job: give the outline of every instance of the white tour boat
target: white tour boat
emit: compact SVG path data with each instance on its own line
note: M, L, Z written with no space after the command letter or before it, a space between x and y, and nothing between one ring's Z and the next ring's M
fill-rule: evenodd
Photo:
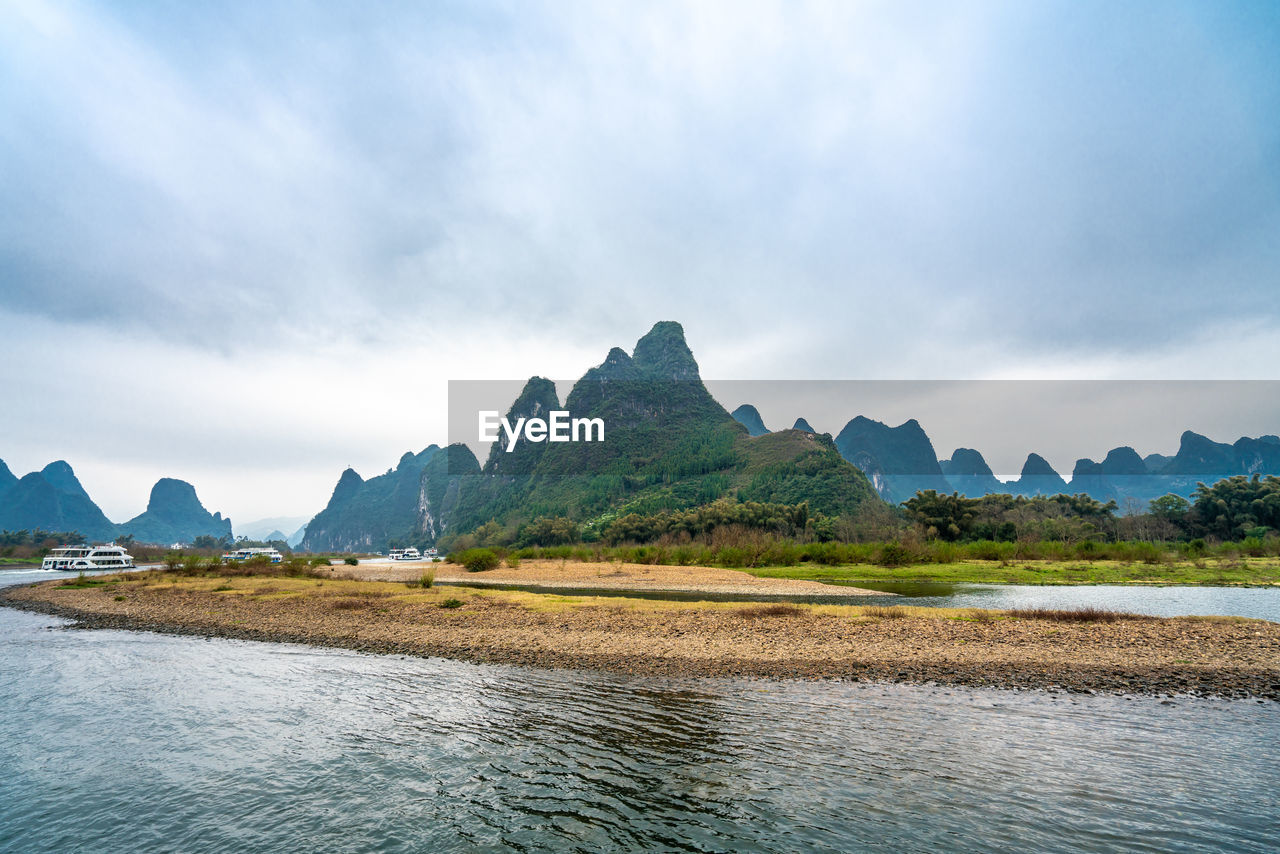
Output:
M404 549L393 549L388 552L389 559L395 561L417 561L422 559L422 556L418 549L411 547Z
M42 561L42 570L108 570L134 567L133 557L120 546L113 543L101 546L64 546L53 549Z
M222 555L222 561L227 562L238 562L245 561L258 556L265 556L273 564L281 563L284 557L277 549L270 547L251 547L243 548Z

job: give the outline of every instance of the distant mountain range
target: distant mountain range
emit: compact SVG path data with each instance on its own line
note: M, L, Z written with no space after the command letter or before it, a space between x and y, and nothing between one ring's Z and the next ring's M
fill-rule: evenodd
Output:
M233 527L236 538L244 538L254 541L284 541L292 548L296 548L302 541L308 519L304 517L270 517L249 522L242 525L238 524Z
M1150 454L1144 458L1129 446L1111 449L1101 462L1081 458L1075 463L1069 483L1040 454L1030 453L1017 480L1005 483L997 479L979 450L957 447L948 459L939 459L927 434L914 418L894 428L859 415L847 423L834 440L841 455L865 473L885 501L898 503L925 489L976 497L988 494L1041 495L1086 494L1102 502L1115 501L1120 511L1145 510L1149 500L1171 493L1190 498L1199 482L1211 483L1236 475L1280 475L1280 436L1243 437L1232 444L1218 443L1192 431L1183 432L1176 455ZM743 403L732 415L751 430L765 427L755 406ZM795 429L811 429L804 419L797 420Z
M425 544L490 523L508 529L540 517L566 516L590 531L624 514L686 509L721 499L810 505L810 510L832 516L853 512L867 501L903 502L922 489L976 497L1001 492L1028 496L1084 493L1102 502L1115 501L1121 512L1144 510L1150 500L1172 492L1190 498L1199 482L1211 483L1235 475L1280 474L1280 436L1266 435L1223 444L1187 430L1175 455L1141 455L1127 445L1110 450L1101 461L1077 460L1068 483L1040 454L1029 454L1017 480L1001 484L978 449L957 448L943 460L922 426L914 418L895 427L858 415L832 438L798 417L791 428L770 433L755 405L743 403L730 414L706 390L679 323L661 322L638 341L630 354L616 346L576 383L562 404L552 381L532 376L506 414L509 422L567 408L575 417L603 418L609 430L606 442L576 443L522 442L509 451L505 439L493 444L483 465L463 444L405 453L393 468L366 480L350 468L341 473L326 507L302 527L296 519L266 519L243 531L254 539L282 539L311 551L375 551L395 542ZM60 460L19 479L0 460L0 528L76 531L95 541L131 534L141 542L188 542L201 535L230 537L231 521L204 509L190 483L164 478L153 487L146 512L123 524L112 523L89 497L68 464Z
M136 541L168 545L177 542L189 543L202 534L219 538L232 536L231 522L218 513L210 514L198 500L193 486L181 480L161 478L152 489L146 511L125 523L112 523L89 496L68 463L58 460L18 480L0 460L0 530L37 530L79 533L91 541L107 541L131 534Z
M938 460L928 436L914 419L894 428L859 416L848 423L835 440L841 454L868 474L881 497L894 504L906 500L918 490L927 489L976 497L987 494L1041 495L1086 494L1102 502L1115 500L1121 512L1145 511L1148 501L1170 493L1190 498L1199 482L1211 483L1235 475L1280 474L1280 438L1273 435L1240 439L1233 444L1218 443L1192 431L1183 432L1178 453L1171 457L1155 454L1143 458L1130 446L1110 450L1101 463L1082 458L1075 463L1069 484L1040 454L1029 454L1018 480L1004 484L996 478L979 450L956 448L948 459Z
M510 422L564 408L577 416L602 417L609 426L608 442L593 444L520 443L509 453L504 439L494 444L483 464L462 444L405 454L395 468L366 481L350 468L342 473L327 507L307 525L303 547L315 550L379 550L393 542L432 543L445 534L469 531L488 523L508 528L540 516L569 516L589 529L623 513L692 507L727 496L737 500L788 503L808 501L813 510L832 515L849 512L875 497L897 504L926 489L972 496L1003 492L1031 496L1083 492L1103 502L1115 500L1121 510L1145 509L1147 501L1170 492L1190 496L1199 481L1214 481L1237 474L1280 473L1280 439L1270 435L1225 445L1187 431L1175 456L1140 456L1130 448L1115 448L1100 462L1078 460L1069 484L1040 454L1029 454L1017 481L1001 483L977 449L958 448L941 460L923 427L913 419L895 427L861 416L851 419L835 437L817 433L803 417L790 429L770 433L755 405L743 404L729 413L707 392L679 324L664 321L639 340L631 355L616 346L577 382L562 405L551 381L533 376L506 413Z

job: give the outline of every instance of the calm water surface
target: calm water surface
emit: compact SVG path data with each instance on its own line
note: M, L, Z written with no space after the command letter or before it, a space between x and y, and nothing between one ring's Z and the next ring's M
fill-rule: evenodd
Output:
M999 609L1044 607L1065 609L1093 607L1158 616L1213 615L1242 616L1280 622L1280 587L1234 587L1122 585L1003 585L891 582L887 583L857 583L863 587L897 594L897 603L917 606L972 607ZM867 601L888 603L890 599ZM910 597L908 602L898 597Z
M257 643L63 628L63 620L0 609L0 852L121 851L848 851L852 850L1273 851L1280 836L1280 704L1255 702L1104 697L831 683L677 680L495 667Z
M490 585L502 589L538 591L567 595L627 597L684 601L784 601L831 604L877 605L899 605L1001 609L1042 607L1064 609L1091 607L1158 616L1216 615L1248 617L1280 622L1280 587L1264 588L1125 585L990 585L966 583L870 582L854 581L849 585L891 594L881 597L796 596L623 591L616 588L552 588L533 585Z

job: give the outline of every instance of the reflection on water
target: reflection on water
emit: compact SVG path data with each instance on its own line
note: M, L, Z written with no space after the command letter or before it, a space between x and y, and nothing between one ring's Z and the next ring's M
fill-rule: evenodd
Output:
M105 631L67 631L57 619L0 609L0 851L601 851L843 851L856 850L1269 851L1280 819L1280 705L1271 703L1095 697L861 684L666 679L497 667L276 645Z

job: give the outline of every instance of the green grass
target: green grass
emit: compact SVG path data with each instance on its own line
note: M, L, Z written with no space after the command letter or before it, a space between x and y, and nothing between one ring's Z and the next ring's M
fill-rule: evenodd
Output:
M809 580L831 583L883 582L1002 583L1036 585L1122 584L1137 583L1204 585L1270 585L1280 583L1280 560L1273 558L1244 558L1236 560L1205 560L1202 567L1190 562L1153 565L1112 561L1030 561L1004 564L994 561L973 561L893 567L862 564L838 566L807 564L796 566L745 568L741 570L758 577Z
M118 583L119 578L93 577L80 576L74 579L68 579L58 586L61 589L79 589L99 587L108 584L113 584Z

